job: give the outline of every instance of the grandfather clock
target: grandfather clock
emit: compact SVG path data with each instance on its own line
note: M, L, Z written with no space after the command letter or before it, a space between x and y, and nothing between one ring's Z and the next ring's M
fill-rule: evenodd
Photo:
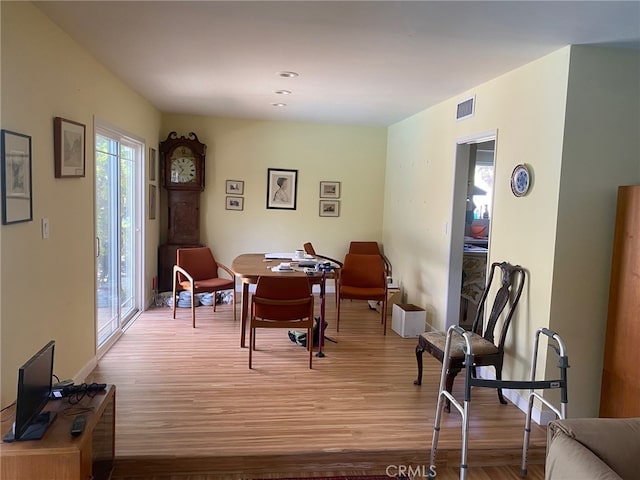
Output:
M168 223L167 242L159 247L158 262L158 287L160 291L172 290L172 270L176 260L176 252L178 248L200 247L200 195L204 188L204 176L206 145L200 142L195 133L190 132L187 137L178 137L175 131L169 134L166 140L160 142L159 148L161 164L163 168L163 184L167 191L168 198L167 225Z

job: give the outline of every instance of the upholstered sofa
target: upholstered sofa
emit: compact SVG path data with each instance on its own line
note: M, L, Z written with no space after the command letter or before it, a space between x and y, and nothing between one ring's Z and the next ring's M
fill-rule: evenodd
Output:
M611 419L607 418L584 418L578 419L555 420L548 425L547 451L545 469L545 480L620 480L640 479L640 418Z

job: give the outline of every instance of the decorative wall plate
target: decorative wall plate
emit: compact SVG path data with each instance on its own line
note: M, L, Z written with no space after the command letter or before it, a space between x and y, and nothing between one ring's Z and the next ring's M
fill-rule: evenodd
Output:
M527 194L530 187L531 179L530 171L528 166L524 164L518 164L514 169L511 176L511 189L513 193L516 197L521 197Z

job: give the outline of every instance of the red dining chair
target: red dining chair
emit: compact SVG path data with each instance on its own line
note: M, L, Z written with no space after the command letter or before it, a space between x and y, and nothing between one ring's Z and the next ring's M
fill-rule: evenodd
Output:
M280 277L264 276L258 278L255 292L252 297L251 304L249 357L249 368L252 369L252 355L256 345L256 328L262 328L307 329L307 349L309 353L309 368L312 368L313 345L314 301L309 280L305 277Z
M348 253L345 257L340 275L338 291L338 304L336 324L336 328L339 332L341 305L342 299L363 300L370 300L382 302L381 315L381 322L383 325L383 334L386 335L386 320L387 288L386 271L384 263L380 255L365 255Z

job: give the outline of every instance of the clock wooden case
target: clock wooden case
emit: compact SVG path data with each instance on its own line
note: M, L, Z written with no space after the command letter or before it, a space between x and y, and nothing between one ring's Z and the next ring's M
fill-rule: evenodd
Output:
M191 131L187 137L178 136L176 132L171 132L165 141L160 142L159 149L161 163L163 170L163 184L167 191L167 243L160 246L158 261L158 285L161 290L170 290L172 281L171 272L176 260L176 252L178 248L183 248L200 246L200 197L205 185L205 167L206 145L200 142L196 134Z

